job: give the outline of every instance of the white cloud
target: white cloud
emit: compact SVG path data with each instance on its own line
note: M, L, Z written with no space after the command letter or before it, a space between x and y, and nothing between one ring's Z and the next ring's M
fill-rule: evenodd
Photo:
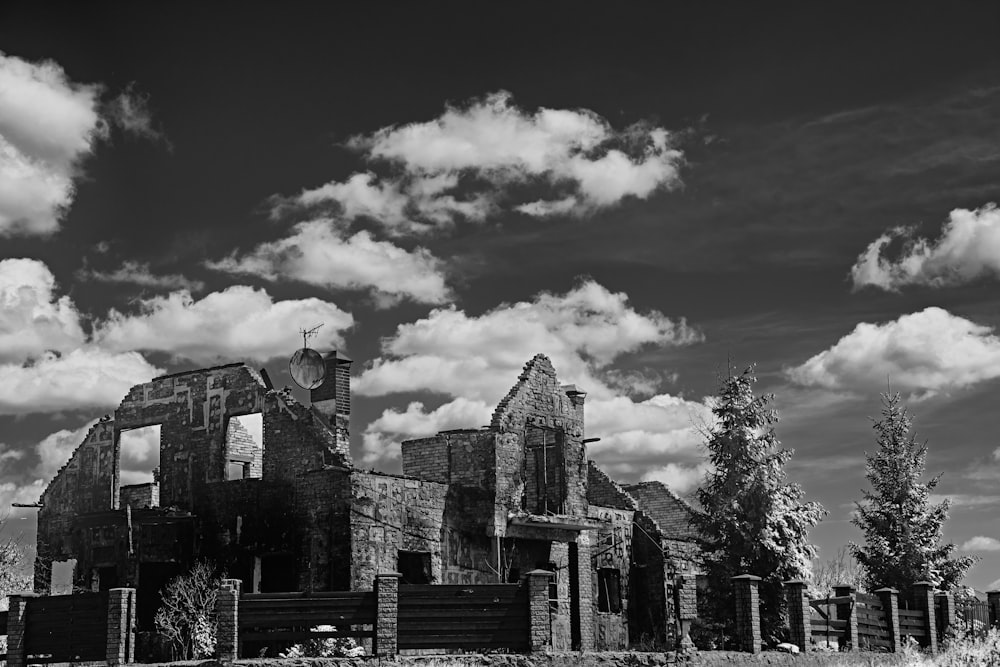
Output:
M55 475L63 465L67 463L75 449L82 444L91 427L95 424L93 420L76 429L63 429L50 434L41 440L35 447L39 462L34 471L34 475L47 484Z
M197 291L201 291L205 286L203 282L189 279L179 274L153 274L148 264L134 261L124 261L121 266L113 271L102 272L90 269L84 269L77 272L76 277L81 280L89 280L98 282L134 284L145 288Z
M790 379L800 384L834 390L869 391L885 386L887 378L893 388L913 393L915 398L925 398L942 392L965 387L1000 376L1000 341L990 327L982 326L937 307L930 307L920 312L904 315L893 321L879 324L861 323L829 349L814 356L801 365L784 371Z
M23 234L49 234L57 229L61 218L74 196L74 179L78 162L91 152L94 142L105 130L97 110L100 87L70 82L59 65L51 61L32 63L0 53L0 235Z
M397 392L431 391L455 399L430 412L419 402L411 403L404 412L389 409L365 430L365 462L398 457L398 441L429 435L443 428L478 428L488 423L492 408L515 382L525 363L540 351L551 358L562 383L575 383L588 393L586 405L588 437L599 436L602 440L589 446L591 455L617 477L636 481L644 471L669 461L697 461L700 457L700 427L712 421L707 405L668 395L656 395L640 403L619 395L599 378L616 358L649 345L664 346L690 344L702 338L682 320L672 320L657 311L639 313L629 305L625 294L611 292L591 280L562 295L542 292L530 301L506 304L474 317L454 308L433 310L426 318L397 327L396 335L383 342L383 354L355 381L355 392L364 395L385 395Z
M161 130L154 127L148 94L138 91L133 81L117 96L109 102L107 109L107 115L112 122L126 132L153 141L167 141Z
M23 361L28 358L37 356L48 350L67 351L79 347L86 339L80 323L80 315L69 296L56 297L55 292L56 283L53 275L45 264L37 260L20 258L0 260L0 362Z
M664 129L639 123L619 131L593 111L539 108L534 114L514 106L510 93L501 91L461 106L448 106L442 116L430 121L383 128L367 136L355 136L347 143L375 164L386 164L390 175L380 178L371 172L355 174L344 182L332 182L279 204L279 210L291 204L310 206L328 202L336 204L345 220L369 216L384 225L391 233L420 232L461 220L482 221L511 198L513 209L531 216L578 215L620 203L626 197L645 199L658 190L678 186L683 154L672 146L672 136ZM516 204L519 187L545 185L555 198Z
M964 551L1000 551L1000 541L995 538L986 536L976 536L971 538L961 545L960 549Z
M254 275L271 281L290 279L321 286L342 289L371 289L380 305L387 305L404 298L419 302L437 304L445 302L452 296L445 283L442 262L421 247L408 251L389 242L375 240L369 232L361 231L349 236L337 229L333 221L320 219L295 225L292 236L273 242L264 243L240 258L235 254L220 261L206 264L210 268L230 273Z
M151 365L137 352L114 353L91 346L84 346L61 356L50 352L27 364L0 364L0 414L24 414L56 411L114 407L133 385L147 381L163 371Z
M708 465L703 463L694 465L679 465L672 462L650 471L643 475L642 481L659 481L678 494L685 494L697 488L709 469Z
M855 290L868 285L894 291L905 285L925 285L936 287L963 284L986 275L1000 276L1000 212L994 203L975 210L956 209L951 212L938 241L913 237L913 228L898 227L874 240L859 257L850 271ZM893 262L882 255L890 244L897 239L905 242L900 256Z
M333 304L316 298L274 301L266 291L244 286L232 286L222 291L210 293L197 301L185 290L141 300L138 314L125 314L112 309L106 319L95 327L94 339L101 347L111 350L141 350L166 352L178 358L209 364L224 360L244 359L262 361L289 354L299 345L299 330L323 323L312 343L320 347L343 346L342 332L353 325L353 317Z

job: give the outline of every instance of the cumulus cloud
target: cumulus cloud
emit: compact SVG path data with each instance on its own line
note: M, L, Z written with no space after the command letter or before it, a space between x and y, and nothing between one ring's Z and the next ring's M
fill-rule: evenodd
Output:
M36 260L23 258L0 259L0 362L23 361L28 358L37 356L48 350L65 351L75 349L84 343L85 337L80 321L80 315L69 296L56 297L56 278L44 263Z
M49 234L57 230L61 218L71 203L75 193L74 182L79 162L92 151L94 143L106 130L98 112L99 86L70 82L61 66L51 61L32 63L0 53L0 236L18 234Z
M77 447L83 442L91 427L95 424L95 419L76 429L62 429L50 434L37 443L35 448L39 461L33 472L36 477L47 483L53 478L58 471L69 459Z
M202 281L192 280L180 274L152 274L149 264L132 261L124 261L121 266L113 271L99 271L91 269L82 269L75 274L78 279L107 283L133 284L142 287L154 289L161 289L197 291L203 290L205 286Z
M710 468L709 464L703 463L692 465L681 465L673 463L669 463L664 466L649 471L642 476L642 481L659 481L678 494L686 494L696 489Z
M434 120L383 128L369 135L355 136L347 143L374 164L386 166L385 177L371 172L359 173L342 182L335 181L282 201L277 208L334 204L346 220L368 216L395 233L417 233L452 224L459 220L480 221L506 207L530 216L581 215L617 204L627 197L645 199L658 190L679 186L683 153L674 147L674 136L665 129L641 123L619 130L593 111L541 108L533 113L515 106L509 93L501 91L462 105L447 106L443 114ZM519 195L541 186L552 192L542 199L518 203Z
M92 346L85 346L62 355L52 352L44 353L38 358L22 364L0 364L0 414L21 414L111 407L117 405L125 393L135 384L147 381L164 371L149 364L138 352L111 352Z
M1000 551L1000 541L995 538L986 536L976 536L971 538L961 545L960 549L966 551Z
M963 284L984 276L1000 276L1000 212L994 203L975 210L958 209L952 210L936 242L920 237L914 238L912 228L898 227L882 235L868 246L859 256L850 273L855 290L869 285L893 292L906 285L921 285L940 287ZM892 261L883 255L893 241L902 241L903 248L898 258Z
M232 286L222 291L213 292L196 301L186 290L139 300L139 313L127 314L114 310L95 327L94 341L103 348L110 350L140 350L166 352L176 358L209 364L224 360L243 359L261 361L288 354L296 346L299 329L324 323L313 342L320 347L343 346L342 332L353 325L353 317L333 304L316 298L274 301L266 291L245 286Z
M289 279L320 286L341 289L372 290L379 305L388 305L404 298L423 303L437 304L446 302L452 296L445 282L442 262L423 248L407 250L387 241L376 240L370 232L363 230L351 235L339 229L333 220L321 219L301 223L295 226L291 236L272 242L263 243L250 252L241 256L234 254L222 260L208 263L209 268L229 273L252 275L271 281Z
M539 352L549 355L563 383L574 383L589 393L586 404L588 435L603 438L590 446L590 454L617 477L637 481L648 468L664 465L664 461L698 462L701 426L713 419L706 404L664 394L639 402L620 395L600 378L610 364L623 355L648 346L686 345L702 339L684 320L673 320L656 311L641 313L631 307L625 294L613 293L594 281L586 281L564 294L540 293L530 301L502 305L475 317L453 307L434 310L424 319L398 326L395 335L383 342L383 353L355 382L355 392L364 395L386 395L398 392L432 392L454 399L430 412L420 403L411 403L404 412L389 409L365 431L365 456L368 463L397 456L399 440L429 435L444 428L485 426L494 406L516 380L525 362Z
M911 393L918 399L965 387L1000 376L1000 341L990 327L980 325L935 306L919 312L905 315L887 323L861 323L830 348L814 356L799 366L784 370L788 378L801 385L819 387L831 390L870 391L884 386L888 377L893 387Z

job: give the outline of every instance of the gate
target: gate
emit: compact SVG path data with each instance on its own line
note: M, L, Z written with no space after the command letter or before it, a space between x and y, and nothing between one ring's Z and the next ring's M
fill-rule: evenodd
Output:
M106 660L107 640L108 592L25 598L25 654L27 663L46 663L92 661L102 661Z

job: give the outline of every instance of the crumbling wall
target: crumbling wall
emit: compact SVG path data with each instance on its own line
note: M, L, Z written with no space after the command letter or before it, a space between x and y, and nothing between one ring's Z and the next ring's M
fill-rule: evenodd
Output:
M497 506L494 513L494 529L501 535L509 513L521 511L525 501L525 449L531 429L543 429L553 434L553 442L559 441L562 471L560 483L564 486L560 513L582 517L587 517L587 467L584 440L583 406L585 394L572 386L560 387L551 361L545 355L537 355L525 365L517 383L501 401L493 415L490 428L498 432L496 444Z
M425 552L430 554L432 583L442 583L442 528L447 489L446 485L406 478L366 472L352 471L351 475L350 534L351 589L355 590L371 588L376 573L397 570L399 551Z
M629 616L630 640L634 643L653 641L656 645L672 647L676 644L676 632L673 599L673 569L665 559L662 545L661 530L654 520L642 511L637 511L633 518L632 549L632 566L630 571Z
M353 485L351 472L345 468L327 468L306 473L294 484L296 521L301 523L299 547L299 590L313 591L334 590L346 590L350 588L351 536L350 511Z
M263 443L257 443L247 429L236 419L228 419L226 441L228 445L228 460L246 460L245 478L261 478L263 469L262 465L264 448Z
M432 437L402 442L401 446L403 471L404 475L430 481L468 486L492 491L496 485L495 440L497 435L492 431L476 429L460 429L442 432Z
M594 612L595 633L594 637L596 650L623 650L628 644L628 610L630 603L630 575L632 556L633 511L590 505L590 516L605 521L604 526L596 531L596 541L592 546L592 600ZM599 606L603 571L617 572L618 581L617 592L605 589L604 593L619 597L603 610ZM614 611L614 607L619 605L619 611Z
M263 456L263 477L267 480L294 481L310 471L321 469L326 466L351 467L352 463L348 449L318 410L301 404L287 391L269 392L264 399L263 435L265 446Z
M134 510L137 509L159 508L159 486L157 482L148 483L129 485L120 487L119 502L119 506L123 508L130 507Z
M224 366L164 376L132 388L115 413L115 440L117 444L122 430L160 424L160 493L162 506L192 510L205 484L226 479L226 424L231 416L261 412L265 388L259 374L242 364Z

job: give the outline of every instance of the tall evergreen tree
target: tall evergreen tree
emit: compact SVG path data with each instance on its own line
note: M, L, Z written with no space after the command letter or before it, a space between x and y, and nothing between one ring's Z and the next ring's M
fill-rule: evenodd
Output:
M784 608L782 581L809 577L816 549L808 540L807 531L819 522L825 513L821 505L815 502L801 503L803 492L798 485L786 482L784 467L794 452L780 448L772 426L778 421L777 412L769 407L774 394L755 396L752 389L756 379L751 366L738 375L730 374L722 383L713 410L717 423L707 434L706 447L713 470L707 474L696 494L702 510L692 521L705 541L706 571L713 609L706 610L718 620L731 627L733 601L731 577L747 573L760 576L761 618L765 639L772 641L780 635Z
M927 580L942 588L949 589L956 586L975 562L975 557L950 558L955 544L940 545L942 530L951 503L946 499L937 505L930 503L929 494L938 484L940 474L923 484L920 480L925 471L927 446L918 446L910 431L912 423L899 395L886 393L882 395L882 418L873 424L877 435L878 450L872 454L866 454L867 464L866 476L872 487L872 491L864 491L863 502L859 503L853 523L863 530L866 545L851 544L852 553L865 570L865 582L871 588L889 586L909 594L914 582Z

